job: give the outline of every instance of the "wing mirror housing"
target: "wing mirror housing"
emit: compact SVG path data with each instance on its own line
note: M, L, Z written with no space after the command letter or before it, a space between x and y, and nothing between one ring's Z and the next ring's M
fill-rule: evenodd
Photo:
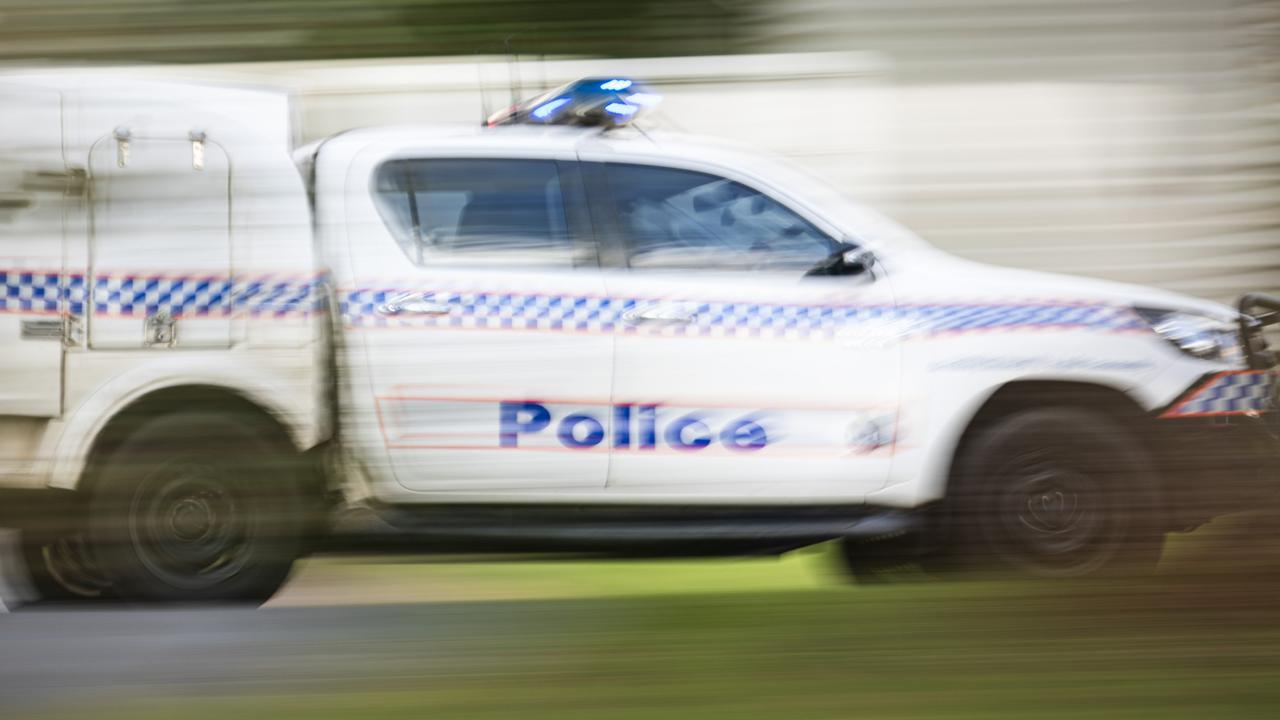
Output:
M869 250L856 245L847 241L840 241L829 256L805 273L806 276L832 276L857 275L869 272L876 263L875 255Z

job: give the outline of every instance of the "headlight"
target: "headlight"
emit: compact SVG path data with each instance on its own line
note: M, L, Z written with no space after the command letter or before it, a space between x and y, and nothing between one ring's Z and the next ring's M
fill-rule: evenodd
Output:
M1228 363L1239 363L1242 358L1237 324L1213 317L1180 311L1145 308L1134 308L1149 323L1154 332L1186 354L1200 359Z

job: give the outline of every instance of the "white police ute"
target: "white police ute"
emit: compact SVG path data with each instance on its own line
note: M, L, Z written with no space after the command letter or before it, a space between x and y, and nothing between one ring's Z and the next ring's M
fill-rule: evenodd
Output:
M322 546L640 554L774 553L835 539L859 577L911 560L929 568L982 567L1042 577L1152 568L1167 532L1192 528L1271 492L1273 363L1261 329L1280 318L1280 301L1246 294L1237 309L1153 289L985 266L938 252L900 227L779 162L711 142L640 132L630 126L659 96L629 78L585 79L494 115L484 127L393 127L350 131L292 150L287 96L264 90L144 81L103 73L52 71L0 77L0 444L6 520L21 527L30 572L45 596L181 600L264 600L280 586L296 557Z

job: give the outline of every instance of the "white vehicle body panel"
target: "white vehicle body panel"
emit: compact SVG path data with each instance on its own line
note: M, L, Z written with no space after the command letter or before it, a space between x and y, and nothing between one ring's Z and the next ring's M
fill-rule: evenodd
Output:
M288 97L278 91L144 81L114 74L50 71L0 77L0 92L52 93L61 99L59 114L46 124L61 133L56 153L17 166L7 157L5 167L45 168L50 195L60 198L62 241L45 243L5 228L0 233L0 255L16 292L28 294L43 281L48 287L48 315L63 324L51 339L5 341L7 363L40 349L47 379L40 394L58 402L37 407L0 406L0 415L34 414L46 419L1 482L6 486L75 488L99 431L132 402L168 387L212 387L253 402L279 419L301 451L328 437L330 424L320 405L325 393L323 316L316 312L318 263L312 252L311 220L304 186L290 158ZM174 336L149 343L147 321L159 313L171 317ZM30 266L21 254L38 248L47 254L44 276L16 273ZM0 321L6 334L25 317L6 307Z
M1186 358L1158 337L1131 311L1134 305L1179 309L1230 319L1235 314L1223 306L1150 289L981 266L935 251L903 230L790 170L716 144L586 132L575 144L564 131L516 129L489 132L399 129L342 136L324 149L334 166L318 172L318 186L337 193L339 167L349 165L341 190L346 214L329 217L323 243L331 257L343 231L364 234L345 241L362 270L339 281L365 287L372 276L402 278L387 287L438 285L443 279L415 272L378 221L367 187L372 165L351 147L379 147L373 157L564 157L571 147L582 162L626 162L705 171L741 181L787 203L835 237L846 237L872 249L881 261L874 280L778 277L710 272L698 275L604 270L604 292L612 303L647 302L664 311L713 300L771 306L849 307L856 309L832 341L806 342L795 337L748 337L719 329L699 337L661 327L613 334L613 376L606 393L595 362L569 363L544 375L529 374L529 359L549 357L489 339L500 331L451 349L458 365L441 375L426 371L421 356L394 362L423 370L419 401L435 402L444 424L426 424L412 442L444 444L445 425L496 451L500 424L496 405L505 399L538 398L556 419L583 412L597 418L613 447L605 483L569 480L584 477L563 460L542 460L545 451L579 457L597 473L600 448L565 450L546 437L494 456L526 458L526 482L518 483L493 466L469 467L456 482L446 476L394 482L374 471L374 494L387 502L573 502L746 504L871 502L910 507L943 496L952 453L967 423L998 387L1021 380L1089 383L1127 393L1147 411L1166 405L1204 374L1235 367ZM374 356L347 355L350 400L344 418L361 444L381 444L393 458L401 450L371 408L412 374L388 373ZM527 283L537 274L553 287L589 294L596 291L594 270L566 273L441 268L456 283ZM771 413L776 443L759 453L730 452L713 440L727 422ZM693 453L661 447L670 422L692 415L703 422L713 442ZM418 468L457 473L460 454L417 448ZM656 404L653 448L637 448L640 407ZM870 447L858 438L888 418L892 429ZM602 362L608 351L599 343L577 356ZM474 396L484 402L450 406L445 400ZM376 452L361 458L375 469L381 465ZM566 347L577 339L558 336L550 344ZM559 466L568 472L559 482L547 479ZM868 309L895 308L894 313L858 315ZM390 359L397 351L384 344L376 352ZM1006 318L986 328L984 318Z
M0 323L0 342L5 350L0 356L0 415L53 417L61 411L61 373L60 320L56 305L64 252L63 235L64 201L60 178L64 172L61 113L62 95L55 89L0 83L0 153L0 226L5 230L0 243L3 283L3 319Z

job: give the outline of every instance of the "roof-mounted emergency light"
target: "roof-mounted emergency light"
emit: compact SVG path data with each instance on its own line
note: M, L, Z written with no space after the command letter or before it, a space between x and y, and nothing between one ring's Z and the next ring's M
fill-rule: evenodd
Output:
M517 104L493 114L485 121L488 126L523 124L571 125L605 127L619 127L632 121L644 110L657 104L662 99L639 82L628 78L589 78L570 83L535 98Z

